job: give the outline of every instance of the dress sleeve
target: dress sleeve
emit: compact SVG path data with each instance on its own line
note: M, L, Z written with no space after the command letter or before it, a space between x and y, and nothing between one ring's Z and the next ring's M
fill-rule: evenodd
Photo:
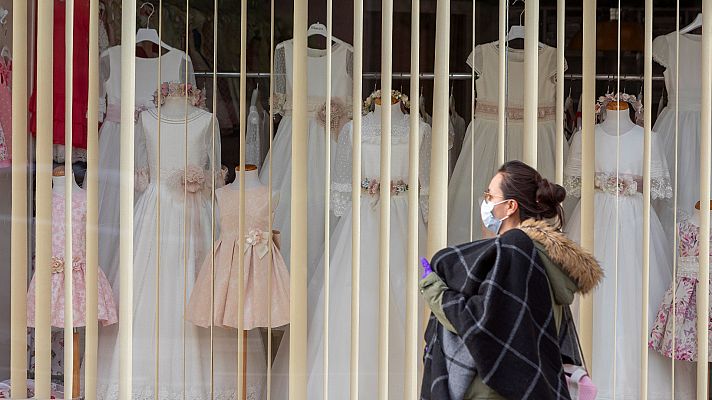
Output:
M274 58L274 77L275 81L274 90L274 96L272 102L275 114L282 114L284 110L284 106L286 101L286 89L287 85L286 66L286 57L284 45L281 45L276 48Z
M334 169L334 175L331 185L331 207L335 216L339 217L344 215L351 206L352 184L353 155L352 148L352 136L353 122L348 122L343 128L337 143L336 154L336 159Z
M194 85L196 84L196 80L192 61L191 61L189 56L186 55L183 59L181 63L179 75L181 82L185 82ZM186 76L186 64L187 66L187 79Z
M666 68L670 67L669 66L669 47L666 35L657 36L653 41L652 57L656 62Z
M466 61L467 65L475 70L476 74L481 75L483 70L483 63L484 63L482 51L482 45L475 46L474 54L471 52Z
M207 150L208 157L208 161L205 168L208 176L214 177L215 181L215 189L219 188L225 185L225 178L223 174L221 156L221 138L218 120L214 115L209 113L210 120L208 123L208 134L204 135L206 141L205 145ZM212 181L208 184L212 185Z
M104 52L100 58L99 79L99 96L98 100L99 104L99 121L103 122L107 109L107 98L106 87L105 82L107 82L111 73L110 68L110 55L108 52Z
M427 124L421 121L420 125L421 135L421 140L419 148L419 181L420 185L419 200L423 220L427 223L429 214L429 192L430 170L431 159L432 137L431 127Z
M148 152L146 144L146 140L144 127L145 112L140 114L138 121L135 126L134 139L135 144L134 147L134 169L135 177L134 188L136 193L139 194L143 192L147 187L150 181L150 172L148 162Z
M673 196L673 191L669 171L666 160L663 154L662 147L660 144L660 140L659 135L653 132L652 137L651 168L650 174L651 178L651 199L671 199Z
M564 187L567 192L567 196L576 197L581 198L581 138L581 131L576 131L573 136L564 173Z

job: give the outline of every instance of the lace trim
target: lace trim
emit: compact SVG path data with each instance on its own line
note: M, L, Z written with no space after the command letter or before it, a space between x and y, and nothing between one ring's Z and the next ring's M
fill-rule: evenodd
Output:
M182 391L170 390L164 387L158 390L158 399L163 400L205 399L222 400L239 400L235 389L215 391L211 398L209 389L201 390L192 390ZM119 387L116 383L109 385L97 385L99 400L119 400ZM132 400L154 400L156 397L153 387L143 387L132 390L131 397ZM247 385L246 395L248 400L259 400L260 388L256 385Z
M568 195L566 196L581 197L581 176L571 176L567 175L564 179L563 185Z
M486 102L478 101L476 107L476 115L485 115L494 116L498 115L498 105ZM556 106L552 106L548 107L537 107L537 118L541 120L550 120L555 119L556 113ZM510 107L506 107L506 118L512 120L523 120L524 116L524 107Z
M613 195L632 196L642 192L643 186L642 177L637 175L622 174L617 177L612 173L596 173L595 178L594 186L599 191ZM669 177L655 177L651 179L651 199L667 199L672 198L673 192ZM566 175L563 184L568 196L581 197L581 191L582 181L580 176L570 176Z

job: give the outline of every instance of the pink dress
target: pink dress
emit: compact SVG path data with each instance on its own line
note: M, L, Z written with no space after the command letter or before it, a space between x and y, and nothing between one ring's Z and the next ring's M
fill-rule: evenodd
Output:
M74 193L72 197L73 209L73 249L75 255L72 262L73 274L73 323L74 327L86 326L86 282L85 278L86 262L85 242L86 238L86 192L82 190ZM51 299L51 325L60 328L64 328L64 274L65 262L64 258L65 244L65 200L64 196L53 193L52 232ZM112 290L101 268L98 268L98 320L105 326L117 323L117 313ZM28 288L27 305L27 323L29 327L35 327L35 275Z
M239 258L244 258L244 322L243 329L248 330L261 327L279 327L289 323L289 274L285 263L276 243L277 237L270 235L268 226L269 210L268 200L269 190L265 185L246 190L245 251L239 250L239 203L240 191L228 186L215 190L220 216L220 239L214 243L214 326L238 328L239 270ZM187 319L198 326L210 327L209 321L212 284L212 258L209 254L201 268L188 306ZM270 257L272 261L271 292L268 292ZM271 320L267 317L271 305Z
M678 224L679 243L678 248L677 279L672 283L660 305L658 313L650 335L649 348L654 350L667 357L673 358L673 334L674 336L674 359L693 362L697 361L697 330L696 289L698 284L699 226L695 219L690 217L685 217ZM673 314L673 284L675 288L675 309ZM712 329L712 319L708 324L708 329ZM710 335L709 343L712 347L712 335ZM708 362L712 362L712 358L708 353Z

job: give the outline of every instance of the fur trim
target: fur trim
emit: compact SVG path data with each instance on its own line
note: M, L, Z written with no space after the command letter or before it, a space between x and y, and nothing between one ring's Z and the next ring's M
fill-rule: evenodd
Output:
M581 247L562 233L544 221L539 221L530 219L523 222L519 228L524 232L533 240L539 243L546 249L546 253L553 262L560 265L563 271L572 279L576 282L581 293L585 294L591 291L599 284L603 277L603 270L592 254Z

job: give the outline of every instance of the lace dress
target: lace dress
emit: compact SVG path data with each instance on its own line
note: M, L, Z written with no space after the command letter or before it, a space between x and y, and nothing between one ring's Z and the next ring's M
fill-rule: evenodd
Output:
M12 106L11 81L11 75L12 61L8 60L0 56L0 167L8 167L11 165L12 148Z
M308 378L308 398L312 400L348 398L349 391L351 319L352 233L351 179L352 175L352 126L350 122L340 134L331 197L331 208L339 220L331 237L329 324L329 395L323 394L323 336L324 320L323 259L309 283L307 368ZM378 110L363 117L362 126L362 184L358 189L361 193L361 259L360 336L359 399L377 399L379 304L379 242L380 203L378 194L381 140L380 114ZM393 109L391 175L390 284L389 321L390 330L389 349L389 400L403 400L405 349L404 340L406 300L406 270L415 267L406 264L408 236L408 191L418 189L408 187L409 116ZM425 250L431 135L429 125L420 122L420 195L421 217L418 222L420 252ZM288 379L288 346L280 346L275 362L273 394L275 399L287 399Z
M332 85L331 90L332 118L332 127L328 133L325 129L326 77L326 51L310 49L307 60L308 72L308 102L307 106L308 122L306 137L308 152L307 164L308 178L307 200L309 225L308 230L308 269L310 277L323 252L325 209L328 205L325 201L325 174L327 165L333 166L337 137L342 127L350 118L352 110L352 59L353 49L350 45L337 44L332 47ZM283 116L276 133L271 152L273 189L281 193L280 201L275 212L274 227L282 232L282 253L288 266L291 242L291 173L292 159L291 155L292 141L292 94L293 78L292 74L293 42L289 40L279 44L275 51L275 113L279 113ZM265 160L265 165L260 172L260 178L263 184L268 185L269 169L269 160ZM326 141L331 138L331 163L327 164Z
M674 32L657 37L653 42L653 59L665 68L664 76L666 89L668 93L668 104L661 112L653 128L660 136L665 158L670 169L670 174L674 181L676 167L679 179L677 197L678 210L691 214L695 204L700 198L699 184L700 178L701 102L701 91L700 80L702 63L701 58L701 35L687 34L679 35L679 71L676 64L677 44L677 33ZM654 204L667 231L669 240L673 240L674 216L676 211L668 201L667 203ZM677 135L678 160L676 166L675 161L676 131ZM676 122L676 113L679 109L679 116Z
M657 317L650 335L649 347L667 357L678 360L696 362L698 354L697 343L697 314L696 303L699 263L699 216L697 212L695 216L684 216L677 226L679 236L678 249L677 277L666 293L664 298L659 307ZM712 358L708 353L708 362L712 362ZM673 298L675 303L675 309L673 313ZM708 324L708 329L712 328L712 324ZM708 340L712 345L712 336ZM675 292L673 296L673 285Z
M276 244L277 239L269 231L269 189L265 186L246 189L245 251L240 251L239 230L239 206L240 191L232 185L216 190L216 197L219 208L221 237L214 245L214 276L212 271L213 257L206 257L199 274L188 306L187 319L199 326L210 327L211 294L214 287L214 326L238 328L239 270L239 259L244 258L244 322L243 329L248 330L263 327L279 327L289 323L289 274L279 249ZM270 267L271 269L271 292L268 286Z
M461 147L461 151L449 183L448 210L448 243L454 245L481 238L480 206L477 198L486 188L500 166L498 160L498 63L500 50L497 41L477 46L466 62L478 73L475 119L468 127ZM539 98L538 117L538 169L544 177L553 180L555 173L555 140L557 123L564 123L555 119L556 83L556 48L544 46L539 50L538 67L538 94ZM508 53L506 129L505 144L505 160L522 159L524 153L523 138L523 99L524 59L522 50L509 49ZM475 172L473 181L471 176L473 168ZM475 201L470 202L474 194Z
M644 129L636 125L632 129L617 136L607 133L599 124L594 131L595 139L594 254L604 268L605 278L593 295L593 352L592 367L596 373L596 384L599 390L597 399L639 399L641 347L640 343L642 303L643 233L643 153ZM655 318L655 308L661 301L671 278L671 269L668 261L671 249L656 213L651 208L650 231L650 276L648 317L651 325L645 328L650 329ZM670 399L670 363L652 350L649 354L649 399ZM672 195L669 173L660 147L654 141L651 162L651 199L669 199ZM581 197L581 157L582 139L580 130L573 136L569 155L565 170L565 187L569 196ZM579 203L570 217L565 230L576 242L581 240L581 212ZM620 152L617 178L617 148ZM680 398L687 398L684 393L679 393Z
M103 53L100 62L100 112L103 119L99 134L99 171L98 175L99 197L99 262L104 268L110 281L113 281L118 272L118 265L114 263L118 258L119 236L120 156L121 66L121 46L113 46ZM137 114L141 110L154 108L153 95L158 87L158 59L136 57L136 89L135 102ZM166 82L185 81L185 70L186 54L177 50L171 50L161 57L161 81ZM190 61L188 60L190 84L195 82Z
M234 399L236 395L237 357L237 340L233 332L222 330L211 330L198 327L185 320L184 312L200 266L211 251L213 212L211 199L212 167L216 170L215 182L219 183L220 147L219 128L213 133L213 115L198 108L189 107L187 120L182 114L183 100L179 99L178 113L169 114L167 101L159 121L156 110L141 112L136 128L135 139L136 190L139 194L134 207L133 316L133 399L211 399L211 362L213 369L214 399ZM118 345L116 328L100 331L98 358L98 399L117 400L118 394L120 349ZM262 376L248 376L249 399L257 399L263 389ZM248 350L265 359L259 336L249 335ZM160 166L156 159L160 148ZM159 384L156 392L155 381L157 375ZM160 191L160 223L158 204ZM162 140L158 140L159 125Z
M86 221L87 203L86 192L82 190L73 192L72 201L72 247L74 255L71 264L65 262L65 196L53 192L52 201L53 208L52 217L52 249L51 272L51 326L64 329L64 269L70 266L73 270L72 278L73 286L73 327L81 327L86 325L86 254L85 250L86 236ZM103 272L99 267L98 272L98 319L104 327L117 322L117 312L112 290ZM35 275L28 286L27 305L27 323L29 327L35 327Z

